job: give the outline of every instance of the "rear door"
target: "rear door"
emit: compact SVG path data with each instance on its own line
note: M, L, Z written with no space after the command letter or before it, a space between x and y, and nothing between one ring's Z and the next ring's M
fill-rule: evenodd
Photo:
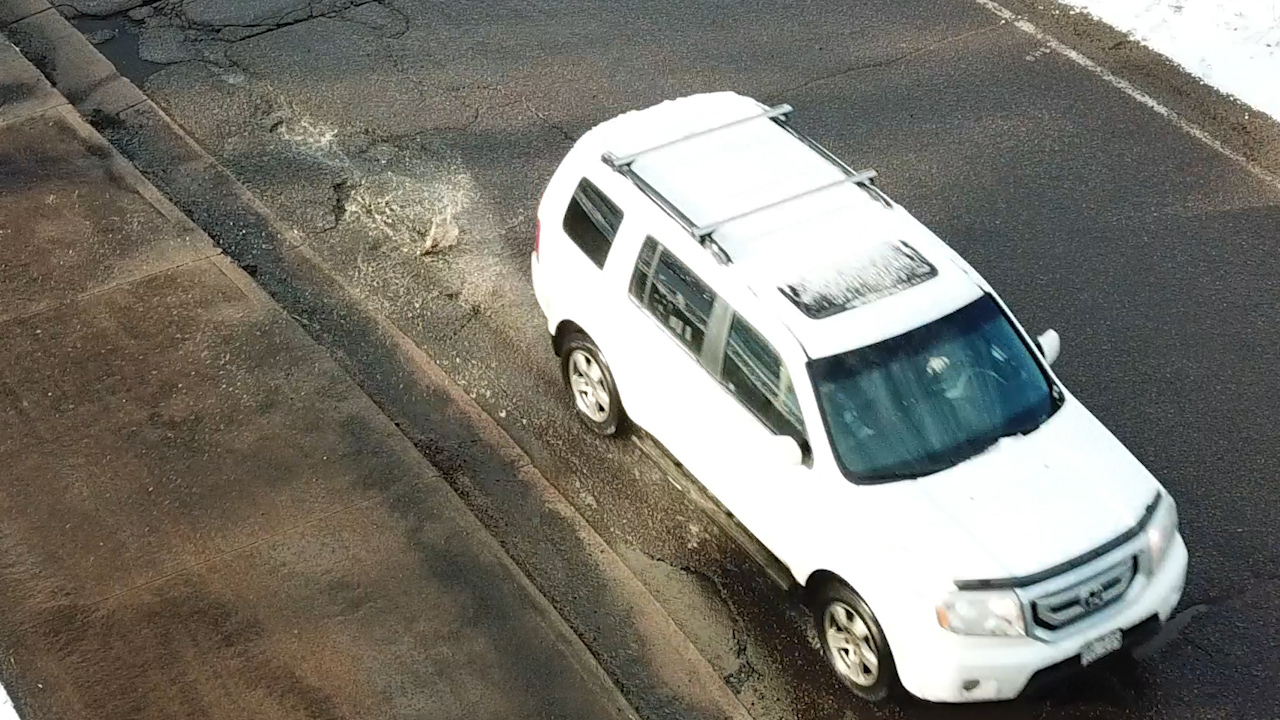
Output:
M630 335L625 341L631 349L623 366L613 365L620 386L628 387L624 402L638 423L664 445L682 463L697 455L703 443L703 435L714 427L699 410L719 388L706 369L703 358L715 350L707 345L717 319L717 296L700 272L693 269L700 257L686 262L651 234L643 236L627 289L628 305L625 324ZM690 242L687 238L679 238L684 245Z

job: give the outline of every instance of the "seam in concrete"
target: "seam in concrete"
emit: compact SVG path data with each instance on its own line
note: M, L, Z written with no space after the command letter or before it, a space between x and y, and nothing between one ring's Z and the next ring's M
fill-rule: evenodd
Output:
M247 298L259 306L275 306L275 302L266 291L253 281L251 277L228 256L223 252L211 258L219 269L232 283L236 285ZM289 314L294 320L299 320L296 316Z
M123 107L136 104L147 97L129 80L121 76L113 64L78 30L67 19L48 4L47 0L25 0L33 4L40 3L44 9L5 27L5 34L9 40L58 90L69 101L85 114L95 111L117 114Z
M0 121L0 127L9 125L31 119L41 115L56 112L61 108L70 107L70 103L64 100L57 103L42 107L38 106L28 111L18 115L7 117Z
M21 7L25 4L28 7L19 11L21 14L9 18L0 28L1 29L20 22L52 8L47 2L42 2L39 0L6 0L11 3L11 7Z
M208 253L184 262L168 265L140 275L120 279L103 286L94 288L83 292L73 297L41 304L29 310L7 317L0 317L0 327L7 326L38 314L83 301L124 286L130 285L164 273L188 267L208 260L223 253L219 248L213 246Z
M40 108L36 108L22 114L13 116L0 121L0 126L5 126L32 119L39 116L56 112L63 107L70 107L69 103L64 102L59 104Z
M143 97L145 98L139 100L119 109L115 114L118 116L119 115L129 111L147 102L149 98Z
M922 55L972 36L992 31L1001 27L1002 23L995 23L991 25L946 37L918 48L884 59L861 64L805 81L781 91L778 95L787 95L813 85L841 78L852 73L891 66L897 63Z

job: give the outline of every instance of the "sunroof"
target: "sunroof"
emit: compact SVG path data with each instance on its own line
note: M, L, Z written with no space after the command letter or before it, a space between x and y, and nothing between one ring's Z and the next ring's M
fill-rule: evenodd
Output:
M937 268L906 242L899 241L876 244L861 255L829 268L821 268L795 281L779 287L780 292L809 318L822 319L886 297L923 283L937 276Z

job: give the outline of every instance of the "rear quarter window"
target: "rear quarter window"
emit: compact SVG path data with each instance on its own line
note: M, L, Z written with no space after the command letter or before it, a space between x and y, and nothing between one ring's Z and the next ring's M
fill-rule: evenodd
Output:
M696 357L701 354L716 297L707 285L676 257L664 248L653 237L648 237L642 247L630 284L630 295L670 333Z
M582 178L569 202L563 221L563 229L568 236L598 268L602 268L623 217L622 210L588 179Z

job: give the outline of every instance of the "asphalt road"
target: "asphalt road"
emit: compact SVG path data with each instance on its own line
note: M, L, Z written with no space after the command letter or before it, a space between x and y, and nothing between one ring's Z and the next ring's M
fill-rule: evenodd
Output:
M1280 712L1277 582L1280 560L1273 481L1278 442L1271 420L1280 390L1267 356L1280 338L1275 239L1280 223L1280 190L970 0L772 3L494 2L461 5L402 0L360 4L235 0L192 0L104 23L122 34L100 46L227 168L307 238L307 244L464 385L643 579L757 717L1275 718ZM874 711L841 691L827 675L796 613L734 546L629 444L595 441L572 424L528 281L533 209L544 183L574 136L611 115L679 94L725 88L797 107L799 125L853 164L877 168L887 191L954 245L997 285L1032 330L1052 325L1064 336L1061 377L1177 496L1193 562L1184 605L1206 604L1179 640L1142 666L1084 678L1050 700L973 708L941 708L914 703ZM540 585L564 613L573 615L573 593ZM475 488L463 495L476 503L501 502L501 489ZM467 448L451 445L431 459L444 468ZM1202 108L1207 116L1233 113L1225 106Z

